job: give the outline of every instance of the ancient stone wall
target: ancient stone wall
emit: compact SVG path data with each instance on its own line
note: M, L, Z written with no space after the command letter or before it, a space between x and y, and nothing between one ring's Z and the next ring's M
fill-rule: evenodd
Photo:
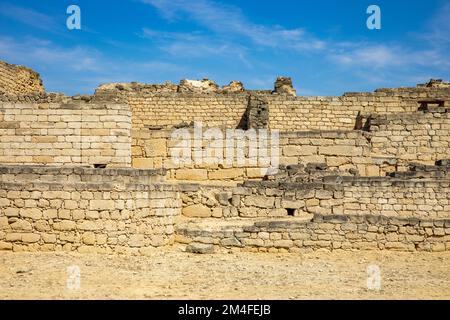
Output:
M252 218L295 217L313 214L332 215L344 214L349 215L364 215L419 218L450 218L450 180L425 181L394 179L386 177L373 178L329 176L322 182L297 183L257 182L248 181L237 187L197 186L185 187L183 194L183 215L190 217L202 217L229 218L233 217Z
M39 74L28 68L22 66L18 66L10 64L0 61L0 93L4 93L17 95L21 95L35 93L41 93L45 91L41 80Z
M193 121L203 122L204 126L217 127L237 128L247 108L248 98L247 94L237 94L223 95L215 94L211 95L205 94L189 94L177 93L175 94L166 94L135 96L133 95L128 98L128 102L132 111L133 117L133 129L144 129L155 127L171 127L189 123Z
M174 217L179 214L181 202L177 193L173 186L156 183L148 184L100 182L36 182L35 177L25 178L26 170L22 173L16 168L16 174L22 174L23 181L19 182L0 182L0 249L11 249L15 251L60 250L86 252L119 252L144 253L151 248L173 243ZM88 172L82 172L81 176L89 176Z
M348 93L340 97L297 97L285 94L254 93L250 91L226 94L212 93L207 94L191 93L180 93L158 89L154 93L147 90L97 90L96 97L119 97L128 101L133 112L133 128L164 127L170 127L193 121L203 122L205 126L235 128L240 126L248 106L248 98L250 94L262 96L268 101L269 128L284 131L339 130L352 130L355 126L355 122L358 112L368 114L392 114L417 111L420 105L419 101L426 99L450 99L450 88L404 88L400 89L382 89L373 93Z
M25 166L19 165L2 165L0 168L0 182L12 182L55 183L113 183L116 185L137 184L145 184L160 183L165 181L165 170L144 170L129 168L94 168L75 166L59 166L29 165Z
M349 171L354 169L360 176L382 176L398 170L406 170L410 162L419 162L425 164L434 164L437 160L450 158L449 112L421 112L371 116L368 132L359 130L349 131L304 131L279 133L279 165L292 165L314 163L324 163L329 170ZM198 162L194 158L197 147L193 128L186 128L192 138L190 144L189 161L174 164L171 157L179 146L179 141L172 137L175 128L159 130L133 130L132 148L133 166L139 168L169 168L169 178L179 180L194 180L198 181L258 179L263 177L268 173L260 168L269 168L267 162L252 162L247 151L244 164L239 165L234 161L231 165L223 163ZM227 145L225 140L213 140L218 144L211 146L202 141L202 153L212 152L225 158ZM249 141L245 140L245 148L248 148ZM227 131L222 130L224 138ZM270 138L270 131L266 137Z
M246 223L235 225L226 224L210 228L189 224L178 225L176 229L178 242L188 244L193 242L212 245L229 249L258 252L300 252L307 250L325 249L330 250L340 249L347 250L381 250L420 251L450 251L450 219L425 219L395 218L383 216L362 216L342 215L324 216L317 214L311 219L283 220L269 220Z
M363 178L331 176L325 178L323 182L302 183L247 182L237 187L223 187L182 185L183 214L184 220L176 225L176 241L183 244L200 243L226 249L265 252L298 252L303 250L328 249L398 250L407 251L423 250L428 251L450 251L450 180L406 180L387 178Z
M237 131L237 135L241 134L246 138L242 140L238 137L230 139L234 154L227 156L227 130L218 130L222 135L222 139L204 139L202 134L208 132L208 128L197 129L201 132L197 137L193 128L183 128L180 132L187 132L181 137L173 134L176 129L154 130L133 130L132 149L133 167L140 168L163 168L168 170L168 178L178 180L201 181L234 181L242 181L246 178L261 178L265 175L267 170L260 169L270 167L271 155L270 150L265 157L262 153L260 158L250 156L248 151L249 141L246 135L251 131ZM269 131L259 134L257 130L253 131L256 138L254 145L258 151L263 141L268 141L268 149L272 140L278 141L278 138L272 138ZM236 150L242 151L242 162L238 162L238 155ZM277 141L276 154L279 154ZM229 163L226 159L231 159ZM184 148L186 142L187 148Z
M376 115L372 117L370 127L371 135L370 142L372 155L376 156L380 155L397 160L397 169L406 168L409 162L419 162L425 164L434 164L437 160L450 158L450 113L443 109L439 112L425 112L405 113L393 115Z
M110 103L89 103L79 100L71 100L66 102L32 103L14 103L6 102L0 103L0 164L16 164L79 165L106 165L112 167L125 167L131 165L131 139L130 135L131 125L131 113L127 105Z
M239 180L246 178L262 178L268 172L259 169L269 167L268 163L261 161L251 164L248 150L245 150L245 163L239 166L236 160L230 165L205 163L207 161L196 163L194 156L196 150L193 129L188 129L193 140L190 146L190 161L174 164L171 158L171 154L179 154L176 150L179 146L180 141L171 137L173 130L163 130L133 131L132 147L133 166L140 168L167 168L171 173L169 177L180 180L222 180L226 179ZM280 144L275 145L281 166L282 165L316 163L326 163L329 169L348 170L352 168L360 171L361 175L366 175L366 168L371 164L369 139L370 133L359 131L314 131L310 132L281 132L276 141ZM226 158L226 140L213 140L223 148L202 145L204 154L208 154L206 150L217 151L217 155L221 155ZM228 170L230 177L221 179L219 170L234 169L234 175ZM267 132L269 147L272 140L271 133ZM248 149L249 140L245 139L244 147ZM256 130L259 144L263 140ZM272 153L268 151L268 159ZM191 174L191 178L183 176ZM196 169L190 173L189 169ZM222 136L226 137L225 130Z
M355 126L355 121L358 113L373 114L396 114L406 112L410 113L418 110L420 106L419 101L438 98L450 100L450 89L419 89L411 88L410 90L398 91L392 89L389 91L381 91L373 93L350 93L340 97L302 97L276 96L268 96L269 106L269 128L283 131L292 130L296 131L325 130L352 130Z
M26 69L0 64L0 236L0 249L25 250L76 250L82 252L122 252L145 253L152 248L169 244L198 242L232 249L271 252L295 252L305 249L377 249L450 251L450 141L449 112L450 88L447 83L436 80L416 88L380 89L372 93L347 93L340 97L297 97L290 78L278 77L274 90L246 90L241 83L235 82L221 88L209 80L188 80L175 84L150 85L134 83L105 84L99 87L93 96L67 97L61 94L48 94L35 83L41 83L37 75ZM247 147L253 142L253 154Z

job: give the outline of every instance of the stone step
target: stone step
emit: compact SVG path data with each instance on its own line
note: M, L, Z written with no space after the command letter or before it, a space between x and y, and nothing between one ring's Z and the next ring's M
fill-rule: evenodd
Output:
M422 250L429 251L450 250L450 219L437 219L433 220L410 218L399 218L383 216L362 216L336 215L326 216L316 215L312 218L300 217L278 218L247 218L219 219L215 218L195 219L188 219L184 218L177 223L175 229L175 242L188 245L197 244L213 245L217 248L225 249L268 252L296 252L304 250L326 249L330 250L337 249L369 249L373 250L388 249L406 251Z

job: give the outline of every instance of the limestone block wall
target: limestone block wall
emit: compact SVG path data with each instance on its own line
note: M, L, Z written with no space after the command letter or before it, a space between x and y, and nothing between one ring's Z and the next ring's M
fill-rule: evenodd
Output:
M280 136L280 164L286 165L290 165L314 163L325 163L329 169L334 170L346 171L353 169L361 175L364 176L374 175L376 165L372 163L370 155L370 134L362 131L302 131L298 132L283 132ZM376 175L380 175L378 171Z
M175 129L155 130L132 130L132 165L136 168L162 168L167 169L169 179L188 181L242 181L246 179L260 179L265 175L271 162L271 141L279 141L278 137L273 137L266 131L260 134L255 130L256 151L259 155L259 146L263 145L264 141L268 141L267 155L255 156L248 153L249 142L247 137L243 144L244 148L239 147L242 139L236 138L232 140L234 156L229 156L230 162L227 162L227 130L219 130L224 138L207 140L201 136L197 137L192 128L186 128L187 140L178 136L171 136ZM191 141L186 149L181 148L182 141ZM238 150L243 152L242 162L238 161ZM203 128L203 133L207 132L208 128ZM276 153L279 153L278 145L276 145ZM176 160L178 156L182 157L181 161ZM247 134L242 130L243 135Z
M351 130L355 127L355 122L358 112L365 113L369 113L390 114L402 112L411 112L416 111L419 106L415 101L407 100L400 97L379 95L370 93L365 93L364 95L358 96L326 97L301 97L271 96L269 99L269 128L285 131L292 130L296 131L325 130Z
M397 169L408 167L408 162L420 162L426 164L433 164L438 160L450 158L450 113L446 112L417 112L415 113L407 113L395 115L377 115L372 118L370 127L371 135L370 141L372 155L389 157L397 159Z
M79 100L67 100L69 101L24 103L0 102L0 164L35 164L58 165L85 165L104 164L110 167L126 167L131 165L131 112L127 104L103 103L89 103Z
M371 178L329 176L324 182L306 183L246 182L242 185L237 187L185 186L182 195L184 216L202 218L229 218L233 217L252 218L271 218L304 217L312 214L333 215L364 215L417 218L450 218L450 183L448 179L426 181L392 179L387 177Z
M133 114L133 129L136 129L155 126L170 127L183 123L188 123L192 121L203 122L205 126L218 127L237 128L247 108L248 98L248 94L194 94L172 93L163 93L159 94L132 94L126 97Z
M62 167L58 166L22 166L4 165L0 167L0 182L15 182L52 183L111 183L115 186L124 188L129 184L147 184L160 183L165 181L165 171L161 169L159 170L144 170L129 168L94 168L74 166L66 166Z
M268 96L270 114L269 127L273 129L278 129L282 131L292 130L296 131L305 130L352 130L355 124L355 120L358 112L369 114L395 114L405 112L412 112L417 111L421 100L434 99L446 100L445 105L449 107L450 93L450 88L397 88L393 89L379 89L372 93L363 92L359 93L347 93L340 97L300 97L278 96Z
M280 132L278 136L278 146L274 145L277 150L279 164L284 165L316 163L325 163L330 170L346 171L353 169L361 175L365 176L385 174L383 162L378 163L372 159L371 154L370 133L361 131L302 131L298 132ZM247 152L244 164L238 164L235 160L231 165L214 163L196 163L194 156L197 149L193 139L190 151L191 157L189 162L174 163L171 157L172 154L179 154L175 151L180 141L171 139L172 130L133 130L132 149L133 167L140 168L168 168L168 178L178 180L206 181L217 180L241 181L245 179L260 179L266 175L268 166L267 161L271 162L271 145L268 144L266 162L262 156L254 162ZM203 142L203 151L206 155L206 150L213 150L219 155L226 155L226 142L217 140L224 148L213 148L208 145L209 141ZM272 139L269 132L267 136L269 143ZM262 136L257 136L260 142ZM245 145L248 149L248 139Z
M416 88L382 89L372 93L348 93L339 97L297 97L279 94L274 95L267 92L256 92L248 91L241 93L211 93L207 94L175 92L171 86L166 90L161 90L155 87L153 92L147 89L125 90L98 90L94 96L121 99L125 99L129 104L133 113L133 128L164 127L176 126L183 122L200 121L211 127L218 127L237 128L241 123L247 108L249 94L261 95L268 101L269 109L269 128L284 131L340 130L353 130L358 112L364 113L391 114L416 111L420 105L418 101L425 99L450 99L450 88Z
M411 112L417 110L418 101L425 99L441 99L448 100L450 96L450 89L446 87L430 87L379 89L372 93L347 93L340 97L295 97L279 94L273 95L268 91L246 91L238 93L215 93L203 94L193 93L187 94L177 92L176 85L147 85L133 83L129 84L121 84L110 87L98 87L95 96L124 97L136 110L135 125L159 125L168 126L177 124L185 119L189 121L214 121L213 127L225 125L232 127L238 123L230 120L243 115L249 94L263 95L268 99L271 111L271 128L283 130L351 129L358 111L369 113L383 113ZM146 114L152 112L159 115L158 119L147 119ZM223 103L229 108L221 108ZM218 109L223 112L215 113ZM330 123L336 125L330 127Z
M450 219L431 219L397 218L382 216L364 216L340 215L324 216L316 213L312 219L280 220L272 220L258 221L251 224L243 225L232 228L229 225L212 229L203 230L189 224L181 225L176 228L177 240L182 243L189 243L193 242L211 244L229 249L258 252L298 252L304 250L326 249L331 250L338 249L349 250L353 249L366 250L431 251L450 251Z
M33 93L41 93L45 92L42 82L40 78L39 74L28 68L21 66L14 65L10 64L0 61L0 93L4 93L17 95L21 95Z
M446 105L448 105L448 100L450 97L450 87L445 83L437 83L431 79L431 82L424 84L419 84L415 87L384 88L382 88L375 90L375 94L382 96L394 96L399 97L403 99L410 100L437 99L442 99L447 100ZM354 93L346 93L345 96L358 96L365 95L365 93Z
M420 162L426 164L433 164L438 160L450 158L449 112L444 109L438 111L406 113L386 115L372 115L369 132L357 130L347 131L315 131L279 132L278 151L280 165L290 165L314 163L325 163L330 170L348 171L352 169L362 176L384 176L389 173L400 170L405 171L411 162ZM197 181L220 180L241 181L245 179L261 179L266 173L267 163L262 161L252 162L248 155L244 164L239 165L235 163L228 165L213 163L199 163L193 158L198 147L194 141L193 129L187 129L192 138L190 146L191 161L174 164L171 156L178 146L179 141L170 138L175 128L158 130L133 130L132 148L133 166L139 168L169 168L169 178L179 180L193 180ZM213 150L214 154L226 155L226 141L217 141L223 148L212 148L207 139L201 142L203 150ZM222 130L224 138L227 131ZM271 156L270 146L267 154Z
M24 183L0 182L0 249L19 251L48 251L59 250L85 252L119 253L124 252L145 254L150 248L172 244L174 239L174 217L179 214L181 203L177 192L172 186L160 184L145 185L129 184L125 188L109 183Z

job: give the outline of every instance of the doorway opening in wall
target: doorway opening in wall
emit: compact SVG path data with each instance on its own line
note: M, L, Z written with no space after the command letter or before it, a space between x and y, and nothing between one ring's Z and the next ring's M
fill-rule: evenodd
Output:
M290 216L294 216L295 214L295 209L289 208L285 209L287 210L287 215Z

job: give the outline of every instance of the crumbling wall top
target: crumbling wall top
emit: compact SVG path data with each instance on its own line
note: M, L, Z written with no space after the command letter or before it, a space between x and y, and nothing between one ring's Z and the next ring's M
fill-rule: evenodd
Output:
M22 66L15 65L0 61L0 93L15 94L23 94L40 93L44 93L45 91L40 75L36 72L26 67Z
M166 82L162 84L148 84L132 82L130 83L109 83L100 85L95 91L95 95L102 95L106 93L120 93L126 95L131 93L140 95L145 94L173 93L184 94L241 94L246 93L271 95L274 94L296 96L295 90L293 87L291 78L285 77L278 77L274 85L274 90L247 90L242 82L234 80L227 85L221 87L212 80L206 78L199 80L182 79L178 85L171 82Z

